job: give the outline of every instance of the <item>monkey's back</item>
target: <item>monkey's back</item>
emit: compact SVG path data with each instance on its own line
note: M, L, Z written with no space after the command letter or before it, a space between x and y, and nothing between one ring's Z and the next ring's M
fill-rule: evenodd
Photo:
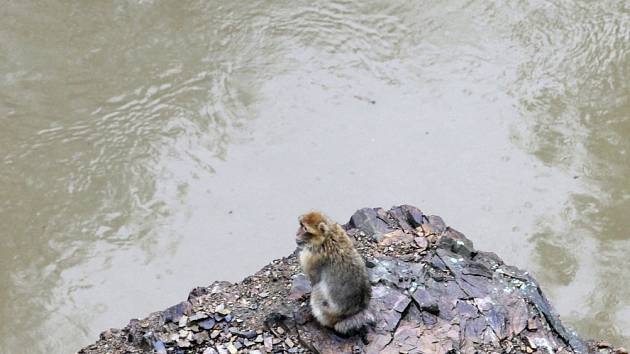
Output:
M329 297L334 304L339 310L339 315L348 315L353 314L367 307L369 303L371 295L371 287L365 263L362 258L353 247L345 252L325 260L331 264L327 267L323 267L322 280L326 285Z

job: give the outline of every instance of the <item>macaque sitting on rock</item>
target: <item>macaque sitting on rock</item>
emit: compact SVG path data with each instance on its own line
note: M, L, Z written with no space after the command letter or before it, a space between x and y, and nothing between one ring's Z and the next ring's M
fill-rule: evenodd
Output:
M373 324L375 320L374 315L369 311L368 306L371 296L371 288L365 263L363 259L355 248L352 241L342 227L321 213L317 212L310 212L299 217L300 227L296 235L296 242L303 247L299 256L301 268L311 282L312 288L310 304L313 315L319 323L326 327L332 328L341 335L351 335L360 331L366 325Z

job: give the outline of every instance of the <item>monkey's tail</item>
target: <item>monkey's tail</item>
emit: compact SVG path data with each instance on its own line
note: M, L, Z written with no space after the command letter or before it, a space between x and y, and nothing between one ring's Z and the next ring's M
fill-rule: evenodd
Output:
M334 326L335 331L341 334L345 335L349 335L358 332L366 325L371 325L375 323L375 317L370 310L366 308L367 309L362 310L357 313L346 318L336 323Z

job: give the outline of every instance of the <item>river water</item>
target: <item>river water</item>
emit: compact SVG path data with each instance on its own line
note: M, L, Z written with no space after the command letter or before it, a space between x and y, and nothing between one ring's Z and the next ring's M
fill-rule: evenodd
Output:
M566 321L585 337L605 338L618 345L630 345L630 35L630 7L626 1L364 1L161 1L157 0L67 1L5 0L0 10L0 274L0 353L70 353L97 339L99 332L181 301L192 287L223 279L235 281L293 250L297 214L316 207L343 223L359 207L415 204L426 212L443 216L447 223L471 237L479 249L495 251L509 263L531 270Z

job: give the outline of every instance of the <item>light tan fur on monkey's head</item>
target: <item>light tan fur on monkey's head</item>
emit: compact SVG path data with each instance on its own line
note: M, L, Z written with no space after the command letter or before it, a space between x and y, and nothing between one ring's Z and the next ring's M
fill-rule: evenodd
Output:
M332 221L326 216L320 212L313 211L305 214L299 217L300 228L296 234L298 244L306 243L313 245L321 245L325 240L332 226Z

